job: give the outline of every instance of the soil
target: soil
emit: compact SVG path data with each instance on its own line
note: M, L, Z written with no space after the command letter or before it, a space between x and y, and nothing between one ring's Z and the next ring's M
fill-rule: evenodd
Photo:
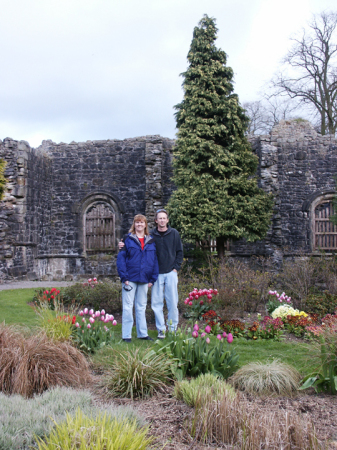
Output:
M115 399L113 403L117 405L132 405L150 425L150 434L155 437L155 442L161 449L165 444L165 450L199 450L224 448L217 445L204 445L194 442L187 429L193 415L194 410L182 402L175 399L172 394L173 388L169 387L165 393L158 394L151 398L142 400ZM271 414L281 412L291 412L301 417L306 422L310 421L314 424L318 439L324 442L329 442L328 449L337 449L337 396L325 395L317 395L313 392L312 394L299 395L293 398L279 397L260 398L246 395L242 396L248 410L254 410Z

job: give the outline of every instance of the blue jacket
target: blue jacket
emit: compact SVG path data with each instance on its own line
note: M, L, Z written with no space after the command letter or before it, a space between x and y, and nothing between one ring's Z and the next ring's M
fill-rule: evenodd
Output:
M145 243L144 248L142 251L140 242L136 235L129 233L127 238L125 240L125 245L119 253L117 257L117 267L118 273L122 282L129 281L143 283L153 283L158 279L159 269L156 251L156 246L152 236L145 236Z

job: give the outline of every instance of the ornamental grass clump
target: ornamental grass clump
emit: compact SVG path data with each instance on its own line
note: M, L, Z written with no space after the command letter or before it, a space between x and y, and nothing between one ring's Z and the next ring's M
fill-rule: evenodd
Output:
M115 352L115 356L111 363L110 370L101 383L100 386L106 398L121 397L134 398L151 396L156 392L165 390L165 385L171 381L171 362L166 355L161 354L159 355L152 351L138 348L139 349L121 352Z
M26 338L21 334L13 331L13 328L0 325L0 391L9 394L16 393L28 398L40 393L54 386L68 386L77 387L85 385L91 378L88 362L81 353L67 342L59 342L49 339L44 333Z
M231 382L235 388L248 393L258 395L292 395L297 391L301 377L298 371L289 365L276 360L271 362L264 363L258 362L253 362L243 366L231 377Z
M188 428L190 433L194 440L190 448L197 442L202 442L212 444L216 442L219 448L230 448L234 450L257 450L261 449L276 450L284 449L309 450L322 450L323 448L318 441L313 424L308 419L303 420L296 415L283 412L274 413L257 411L249 408L242 394L238 393L233 399L227 390L220 400L215 401L211 393L199 397L196 402L194 416Z
M38 318L38 327L45 333L47 337L56 341L66 341L70 340L73 332L73 326L76 320L76 316L72 314L71 316L67 313L64 310L60 305L56 305L54 309L50 309L48 304L41 303L38 307L35 308Z
M207 373L190 380L183 380L175 383L174 391L174 395L177 399L182 400L189 406L194 407L199 397L211 395L215 400L219 400L224 394L226 392L234 398L236 394L232 386L228 384L222 379L210 373Z
M127 419L120 420L107 414L100 414L95 417L84 415L82 411L78 409L75 416L67 415L65 421L55 425L55 427L45 439L37 438L37 448L40 450L53 450L57 449L68 450L137 450L144 450L148 449L153 441L153 437L148 437L148 427L138 428L137 421L131 421Z

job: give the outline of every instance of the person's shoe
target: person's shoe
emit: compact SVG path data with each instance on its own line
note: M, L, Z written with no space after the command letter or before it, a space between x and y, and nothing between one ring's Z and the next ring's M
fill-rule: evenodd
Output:
M139 339L151 341L153 341L153 340L150 336L146 336L146 337L137 338Z
M162 330L158 332L158 339L164 339L165 337L165 331L162 331Z
M129 343L131 342L131 338L124 338L123 341Z

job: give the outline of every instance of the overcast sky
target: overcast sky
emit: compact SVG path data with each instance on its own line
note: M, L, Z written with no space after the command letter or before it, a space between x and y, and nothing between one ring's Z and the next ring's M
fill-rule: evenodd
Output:
M0 139L7 137L27 141L36 148L44 138L58 142L65 142L104 139L118 139L155 134L174 138L176 133L173 106L181 101L183 96L180 73L187 69L187 56L194 28L205 13L215 18L219 31L216 45L228 54L227 64L233 68L235 75L235 90L241 102L259 100L261 88L273 75L290 45L289 38L304 27L314 14L326 10L336 10L336 0L214 0L0 0L1 10L0 41Z

